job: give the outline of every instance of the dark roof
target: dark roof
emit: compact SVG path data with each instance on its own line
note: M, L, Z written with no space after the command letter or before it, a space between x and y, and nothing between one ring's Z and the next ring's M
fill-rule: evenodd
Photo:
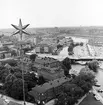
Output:
M49 63L53 63L59 61L57 60L52 58L46 57L42 58L36 58L35 61L37 63L44 64L45 62L45 64Z
M34 92L35 95L35 92L42 93L43 93L52 88L55 87L59 86L64 83L70 80L71 79L69 79L65 77L61 77L61 78L56 79L47 83L45 83L42 85L37 86L31 89L33 90L29 92L32 96Z
M45 83L45 84L38 86L34 87L32 90L33 92L33 90L39 93L42 93L46 91L47 90L52 88L52 85L49 83Z

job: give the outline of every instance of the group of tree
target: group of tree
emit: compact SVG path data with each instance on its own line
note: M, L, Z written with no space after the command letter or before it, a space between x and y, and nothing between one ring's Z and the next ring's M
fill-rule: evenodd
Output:
M45 83L45 79L41 76L40 77L36 77L36 74L33 72L31 72L27 71L29 72L24 72L24 75L22 74L22 70L17 66L12 67L10 66L0 66L0 82L3 83L3 88L2 88L4 92L4 94L8 95L9 96L19 100L23 100L23 81L24 81L25 93L26 102L27 101L32 101L35 99L29 95L28 92L34 87L36 86L34 85L40 85L44 83ZM24 76L24 80L23 80L22 76Z
M68 52L69 55L73 55L75 53L73 51L74 47L79 46L83 46L83 42L77 43L79 42L75 43L71 37L69 39Z
M81 70L77 76L74 77L76 78L73 78L67 83L63 85L64 89L63 93L62 91L61 93L57 98L58 100L56 101L56 105L73 105L78 102L78 98L79 99L84 95L88 93L92 88L92 86L96 84L95 73L96 72L92 70L88 67L85 67L82 69Z
M89 62L88 61L87 65L89 69L95 71L93 72L98 72L99 64L97 60L93 60Z
M67 57L61 62L62 66L63 70L64 70L64 74L66 77L69 76L69 72L71 68L71 60Z
M31 89L32 88L36 86L34 85L40 85L45 83L46 82L44 78L41 76L38 78L37 78L35 73L33 72L24 72L24 80L22 77L22 71L20 67L16 65L11 65L13 66L8 65L4 66L5 65L0 65L0 82L3 83L4 83L3 89L6 95L7 95L19 100L23 100L23 82L24 81L25 93L26 100L28 101L32 101L34 100L28 93ZM97 72L98 65L97 61L91 61L93 62L89 62L86 67L81 70L79 74L68 83L63 85L64 89L64 90L58 97L57 105L63 105L67 104L72 105L76 102L77 102L78 98L82 97L84 94L88 93L88 92L96 82L95 79L95 73L93 72ZM69 72L71 68L71 62L69 58L65 58L61 63L62 63L62 68L63 66L65 76L71 75L69 73ZM37 55L34 55L30 57L33 61L34 63L36 56ZM23 71L25 71L24 69Z

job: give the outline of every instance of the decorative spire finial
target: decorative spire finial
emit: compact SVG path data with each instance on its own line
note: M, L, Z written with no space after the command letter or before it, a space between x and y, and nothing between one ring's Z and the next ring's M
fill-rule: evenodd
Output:
M22 23L21 19L19 19L19 25L18 26L11 24L17 31L12 34L13 35L17 35L19 32L21 41L22 39L22 35L23 33L27 35L31 35L24 30L30 25L28 24L23 26Z

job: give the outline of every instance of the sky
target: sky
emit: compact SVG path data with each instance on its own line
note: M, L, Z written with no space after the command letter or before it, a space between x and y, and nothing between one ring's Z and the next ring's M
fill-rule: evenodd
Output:
M30 24L29 28L30 27L36 28L37 27L61 27L78 26L103 26L103 0L0 0L0 28L12 28L11 24L18 25L19 20L21 17L23 25L27 24Z

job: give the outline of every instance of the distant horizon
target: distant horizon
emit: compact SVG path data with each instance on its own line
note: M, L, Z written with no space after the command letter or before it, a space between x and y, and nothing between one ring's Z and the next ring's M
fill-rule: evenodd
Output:
M92 26L88 26L84 25L86 26L61 26L57 27L59 26L54 26L42 27L29 27L26 29L31 29L32 28L36 29L39 28L37 29L41 28L39 29L45 28L43 29L48 28L77 28L88 27L86 28L93 27L103 27L103 25L99 25L95 26L97 25ZM13 28L0 28L0 30L7 29L13 29L16 30Z

